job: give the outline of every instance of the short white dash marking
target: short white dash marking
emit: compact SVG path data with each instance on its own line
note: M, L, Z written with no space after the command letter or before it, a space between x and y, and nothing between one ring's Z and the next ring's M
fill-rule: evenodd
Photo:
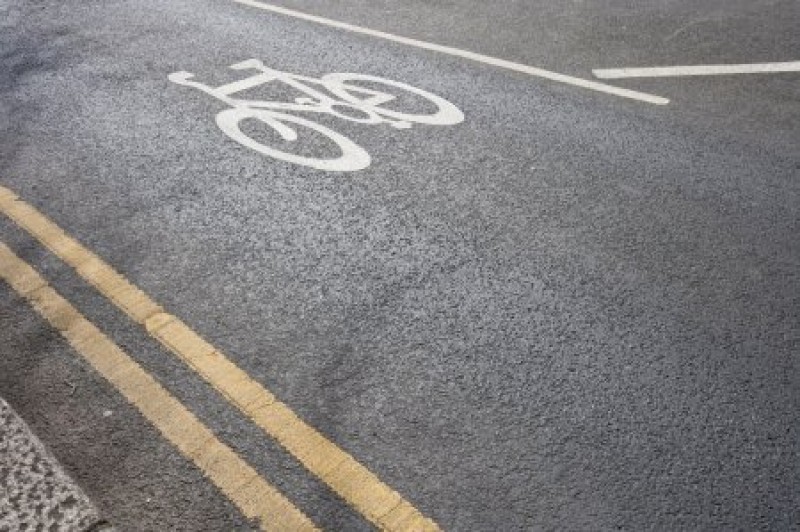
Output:
M781 62L750 64L720 65L706 65L659 67L637 68L595 69L591 72L598 78L603 79L638 78L645 77L668 77L749 74L800 72L800 60L790 62Z

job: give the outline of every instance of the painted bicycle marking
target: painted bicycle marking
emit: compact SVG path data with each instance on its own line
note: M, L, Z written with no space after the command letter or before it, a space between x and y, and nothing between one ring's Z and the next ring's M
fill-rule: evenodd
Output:
M232 70L250 70L255 71L250 77L215 87L194 80L194 74L183 71L170 74L168 79L177 84L196 88L220 100L231 107L216 114L216 123L223 132L235 141L264 155L280 160L321 170L342 172L362 170L370 165L371 157L363 148L345 136L321 124L297 114L321 113L364 125L378 125L385 124L397 129L408 129L414 124L435 125L452 125L464 121L464 115L455 105L440 97L405 83L368 75L345 73L330 73L318 79L279 71L265 66L259 59L249 59L230 66ZM291 142L298 140L300 131L305 128L305 134L316 133L326 138L338 148L340 155L330 158L302 155L264 144L243 132L239 124L245 119L254 119L272 128L284 141ZM271 82L281 82L305 94L291 102L240 99L233 95ZM425 100L436 109L434 113L418 114L396 110L385 105L396 100L398 91L408 93L416 98ZM368 83L369 87L359 86L358 83Z

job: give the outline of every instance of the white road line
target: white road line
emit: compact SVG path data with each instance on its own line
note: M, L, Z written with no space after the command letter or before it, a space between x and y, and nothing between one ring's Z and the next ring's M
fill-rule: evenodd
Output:
M669 103L668 99L662 97L557 73L543 69L451 47L400 36L305 13L255 0L232 0L240 4L352 32L371 36L423 49L446 54L550 80L604 93L658 105L664 105Z
M721 65L707 65L637 68L595 69L591 72L598 78L603 79L615 79L641 77L664 77L697 76L767 73L800 72L800 60L791 62L782 62L751 64Z

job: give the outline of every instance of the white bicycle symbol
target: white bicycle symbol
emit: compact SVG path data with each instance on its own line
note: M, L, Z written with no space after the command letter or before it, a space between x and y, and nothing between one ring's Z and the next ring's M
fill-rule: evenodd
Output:
M220 129L235 141L264 155L288 162L328 171L356 171L368 167L371 162L370 155L361 147L343 135L311 120L288 113L326 113L348 121L364 124L386 124L399 129L410 128L412 123L432 125L450 125L462 122L465 116L455 105L440 97L404 83L367 75L347 73L330 73L318 79L283 72L269 68L257 59L251 59L229 66L235 70L258 70L248 78L215 87L191 80L195 75L183 71L170 74L169 80L178 84L196 88L232 106L216 114L216 122ZM263 144L244 133L239 124L246 119L255 119L271 127L287 142L297 141L299 128L306 128L324 136L336 145L341 154L333 158L319 158L296 154ZM238 99L233 94L274 81L282 82L304 93L306 97L297 97L293 103ZM384 105L398 98L389 92L399 90L425 100L437 108L432 114L412 114L388 108ZM315 89L311 86L320 86L337 98ZM355 85L359 82L368 84L371 88ZM374 90L377 84L381 90Z

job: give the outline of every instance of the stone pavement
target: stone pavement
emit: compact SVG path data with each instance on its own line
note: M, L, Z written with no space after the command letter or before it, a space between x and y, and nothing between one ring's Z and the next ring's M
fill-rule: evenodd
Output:
M39 530L56 530L89 532L112 530L100 517L97 510L88 498L67 474L25 423L4 400L0 397L0 531Z

